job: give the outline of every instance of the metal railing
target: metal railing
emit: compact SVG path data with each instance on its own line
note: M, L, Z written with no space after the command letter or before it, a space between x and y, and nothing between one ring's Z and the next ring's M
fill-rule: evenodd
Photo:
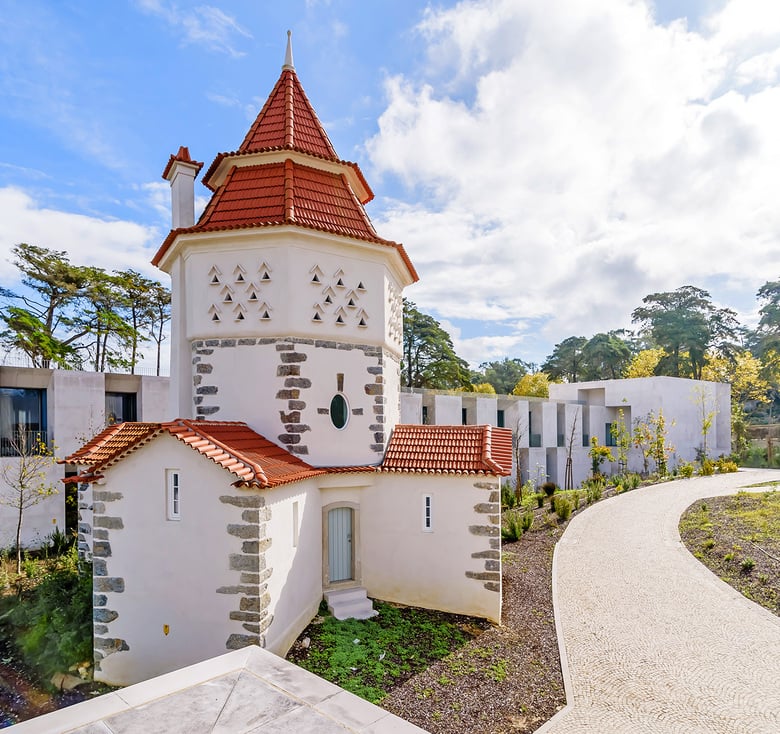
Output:
M0 435L0 457L10 457L29 456L39 454L46 448L47 436L46 431L19 431L9 435Z

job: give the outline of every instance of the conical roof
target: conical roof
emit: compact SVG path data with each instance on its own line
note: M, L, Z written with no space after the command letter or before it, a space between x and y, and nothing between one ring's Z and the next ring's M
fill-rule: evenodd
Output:
M237 151L218 154L203 177L203 183L215 193L199 220L193 227L172 230L153 259L153 264L159 264L179 234L287 225L297 226L393 247L401 257L413 281L417 280L417 274L402 245L379 237L363 207L374 196L357 164L339 158L304 91L293 66L290 39L280 76Z

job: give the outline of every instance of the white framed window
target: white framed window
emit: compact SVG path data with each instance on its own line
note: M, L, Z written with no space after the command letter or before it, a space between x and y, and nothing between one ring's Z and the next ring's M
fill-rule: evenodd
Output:
M167 520L176 521L180 519L180 472L176 469L168 469L166 472L166 490Z
M423 532L433 532L432 501L432 495L426 493L422 498L422 528Z

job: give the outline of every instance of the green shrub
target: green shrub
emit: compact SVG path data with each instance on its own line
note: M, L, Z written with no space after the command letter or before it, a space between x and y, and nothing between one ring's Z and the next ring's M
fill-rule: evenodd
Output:
M544 503L545 495L544 493L537 493L535 496L538 508L542 508Z
M709 459L706 458L701 461L699 472L699 476L710 476L714 474L715 468L715 464Z
M737 463L732 460L722 456L715 463L717 468L720 473L730 473L738 471L738 467Z
M505 542L513 542L519 540L522 536L524 530L523 525L523 517L515 510L511 510L504 514L501 532L502 538Z
M632 473L627 476L628 484L630 489L636 489L640 486L641 482L641 478L637 473Z
M572 509L571 503L564 497L556 497L554 507L556 513L560 521L565 521L569 519Z
M517 503L517 499L514 488L510 482L506 482L501 485L501 500L502 508L507 509L511 509L515 507Z
M677 467L679 475L685 478L690 478L693 476L695 467L692 463L688 462L681 464Z
M551 497L559 488L554 482L548 481L541 485L542 490L546 496Z
M5 597L0 608L4 637L14 640L24 656L26 663L33 667L43 680L49 680L55 672L67 672L72 665L92 660L92 573L88 564L79 563L75 544L67 554L58 559L54 568L48 572L38 585L20 597Z
M526 511L522 517L521 526L523 531L526 532L530 530L533 524L534 516L532 511Z
M750 574L755 566L755 562L752 558L748 557L742 561L740 568L742 574Z
M577 490L573 490L570 496L574 512L578 509L580 496L579 492Z
M589 505L601 499L603 493L604 483L603 479L599 477L600 478L591 478L586 480L582 483L582 487L586 489L586 500Z

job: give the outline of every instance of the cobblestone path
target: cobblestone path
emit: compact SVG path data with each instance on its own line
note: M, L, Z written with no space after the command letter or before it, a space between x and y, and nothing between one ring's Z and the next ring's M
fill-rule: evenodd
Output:
M734 493L747 484L780 479L780 471L744 470L736 474L676 481L638 490L599 503L573 519L557 546L554 569L555 615L564 654L563 660L568 706L538 730L538 734L662 734L778 734L780 730L780 619L728 587L694 558L681 543L677 528L680 514L697 499Z

